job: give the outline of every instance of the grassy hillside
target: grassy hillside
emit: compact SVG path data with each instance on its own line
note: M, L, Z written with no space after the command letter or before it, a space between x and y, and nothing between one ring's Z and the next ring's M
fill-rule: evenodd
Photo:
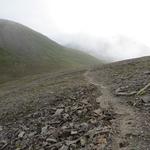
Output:
M14 22L5 20L0 20L0 73L1 79L5 80L11 78L28 75L37 73L46 72L56 71L58 70L82 67L82 66L95 64L101 62L95 58L80 51L75 50L66 48L60 45L41 34L30 29L29 28Z

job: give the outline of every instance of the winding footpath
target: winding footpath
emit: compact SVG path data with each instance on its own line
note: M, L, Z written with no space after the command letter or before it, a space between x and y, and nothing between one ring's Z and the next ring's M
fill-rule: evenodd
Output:
M113 113L116 114L114 120L112 120L112 129L113 133L112 140L112 150L127 150L134 149L136 146L136 150L138 150L136 143L135 139L134 141L134 136L138 136L140 133L140 127L137 125L139 124L138 119L137 113L135 111L132 107L123 103L121 103L121 101L119 98L112 95L108 87L102 83L100 83L97 81L92 73L93 72L87 71L84 75L88 83L92 84L98 87L102 94L101 96L97 98L99 100L101 109L109 110L109 109L113 110Z

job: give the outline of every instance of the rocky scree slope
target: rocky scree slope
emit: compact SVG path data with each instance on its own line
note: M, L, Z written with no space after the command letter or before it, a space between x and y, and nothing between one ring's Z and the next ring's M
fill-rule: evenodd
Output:
M150 149L149 133L149 123L150 119L149 104L149 79L149 62L150 58L148 57L138 59L130 60L100 66L93 68L89 71L85 70L78 70L53 74L46 74L27 77L23 78L20 80L2 84L0 88L0 140L0 149L29 149L33 149L72 150L119 150L129 150L134 149L138 150L145 149Z
M119 119L118 117L118 122L114 124L116 124L116 132L118 132L118 134L116 134L117 138L121 139L121 143L120 148L127 149L134 149L138 150L145 149L150 149L150 134L149 136L150 130L150 123L149 125L150 119L150 65L150 57L141 57L143 58L133 59L117 62L103 66L104 67L95 67L95 69L93 69L93 73L97 81L104 84L108 87L109 87L109 90L112 94L118 101L121 105L123 107L127 108L128 111L125 114L122 110L122 114ZM121 135L122 131L124 132L125 130L125 134ZM121 123L120 125L118 124Z
M75 71L56 74L48 74L37 76L25 78L21 80L3 84L0 91L0 95L1 99L0 104L1 109L0 114L0 149L31 149L29 150L36 149L58 149L62 150L66 149L84 149L86 150L109 147L111 144L111 124L110 120L114 119L114 114L110 111L101 110L97 101L97 96L98 98L101 94L98 88L94 85L88 82L84 75L85 69L80 71Z

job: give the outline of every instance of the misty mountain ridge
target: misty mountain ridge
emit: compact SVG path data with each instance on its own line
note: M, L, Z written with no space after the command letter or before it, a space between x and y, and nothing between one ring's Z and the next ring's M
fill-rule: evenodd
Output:
M15 22L7 20L0 20L0 74L2 79L3 77L7 79L7 76L15 77L28 75L37 73L46 72L51 72L60 70L65 69L76 68L89 65L92 65L100 62L99 60L83 52L69 48L64 47L51 40L45 36L27 27Z

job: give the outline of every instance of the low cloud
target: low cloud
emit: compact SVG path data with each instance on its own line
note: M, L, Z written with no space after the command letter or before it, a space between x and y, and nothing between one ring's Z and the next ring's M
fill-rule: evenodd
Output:
M68 47L81 50L87 52L92 55L100 59L111 62L116 61L123 60L127 59L140 57L150 55L150 48L143 44L135 41L127 37L123 36L118 36L107 39L102 38L98 38L85 35L66 35L65 38L62 38L61 36L53 38L56 40L61 44L62 44Z

